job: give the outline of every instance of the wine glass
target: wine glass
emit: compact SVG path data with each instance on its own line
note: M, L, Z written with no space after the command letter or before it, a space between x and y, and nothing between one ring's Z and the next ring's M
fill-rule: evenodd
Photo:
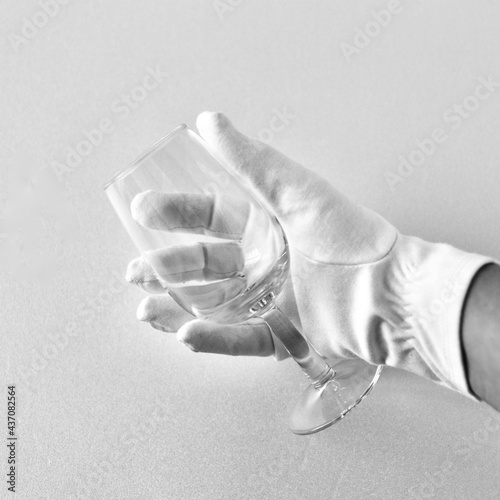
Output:
M310 384L297 402L289 418L290 429L297 434L309 434L320 431L342 418L368 394L379 377L382 367L369 364L359 359L339 361L332 368L277 307L276 298L282 290L289 273L289 252L287 240L279 221L261 205L248 187L210 153L209 146L183 123L157 142L130 165L117 173L104 186L105 192L127 231L162 286L182 308L197 317L225 324L237 323L259 316L266 322L310 380ZM147 216L146 222L140 218L145 209Z

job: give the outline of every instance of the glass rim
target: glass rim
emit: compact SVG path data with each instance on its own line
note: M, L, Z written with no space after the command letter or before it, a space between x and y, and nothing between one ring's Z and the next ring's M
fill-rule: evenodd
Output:
M134 171L139 166L142 161L161 146L168 142L176 135L180 132L185 130L189 127L183 122L173 129L173 130L162 137L145 150L130 163L116 172L108 181L103 184L103 190L106 190L118 181Z

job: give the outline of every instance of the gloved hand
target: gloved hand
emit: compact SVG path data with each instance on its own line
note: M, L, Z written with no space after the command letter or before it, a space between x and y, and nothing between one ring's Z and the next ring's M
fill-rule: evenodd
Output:
M215 156L253 189L262 204L277 216L283 227L290 245L291 277L278 300L280 308L326 359L359 357L373 364L384 364L408 370L470 395L461 353L460 328L462 306L469 285L477 270L493 259L464 252L445 244L428 243L418 238L404 236L379 215L353 203L317 175L268 146L245 136L236 130L223 114L205 112L198 117L197 128ZM236 355L273 355L279 360L289 355L262 319L256 318L237 325L222 325L195 319L179 307L161 288L152 271L141 257L128 264L127 279L151 294L141 301L137 318L164 332L177 332L177 338L196 351ZM150 214L141 211L145 205L138 203L134 208L136 218L148 226Z

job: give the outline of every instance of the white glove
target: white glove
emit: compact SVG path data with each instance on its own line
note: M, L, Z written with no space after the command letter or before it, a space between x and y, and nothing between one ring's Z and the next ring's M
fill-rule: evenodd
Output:
M351 202L323 179L275 150L238 132L223 114L205 112L198 117L197 128L216 157L252 188L264 206L276 214L284 229L290 245L291 277L278 300L281 309L326 359L359 357L373 364L384 364L408 370L470 395L461 352L460 328L462 307L468 287L477 270L494 259L465 252L445 244L432 244L417 238L404 236L380 216ZM263 321L257 318L238 325L219 325L208 321L194 320L165 294L146 263L139 257L128 265L127 279L152 294L139 305L138 318L163 331L178 331L177 337L193 350L235 355L274 355L279 361L289 354ZM150 212L144 210L145 204L136 203L136 218L147 226Z

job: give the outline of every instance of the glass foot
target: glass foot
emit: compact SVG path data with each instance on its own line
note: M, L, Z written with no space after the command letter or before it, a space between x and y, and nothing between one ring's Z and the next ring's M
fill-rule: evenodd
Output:
M289 426L293 433L301 435L316 433L330 426L341 419L369 393L377 381L379 377L383 367L368 364L364 361L356 359L342 361L334 365L335 375L321 386L317 387L310 385L298 400L289 418Z

